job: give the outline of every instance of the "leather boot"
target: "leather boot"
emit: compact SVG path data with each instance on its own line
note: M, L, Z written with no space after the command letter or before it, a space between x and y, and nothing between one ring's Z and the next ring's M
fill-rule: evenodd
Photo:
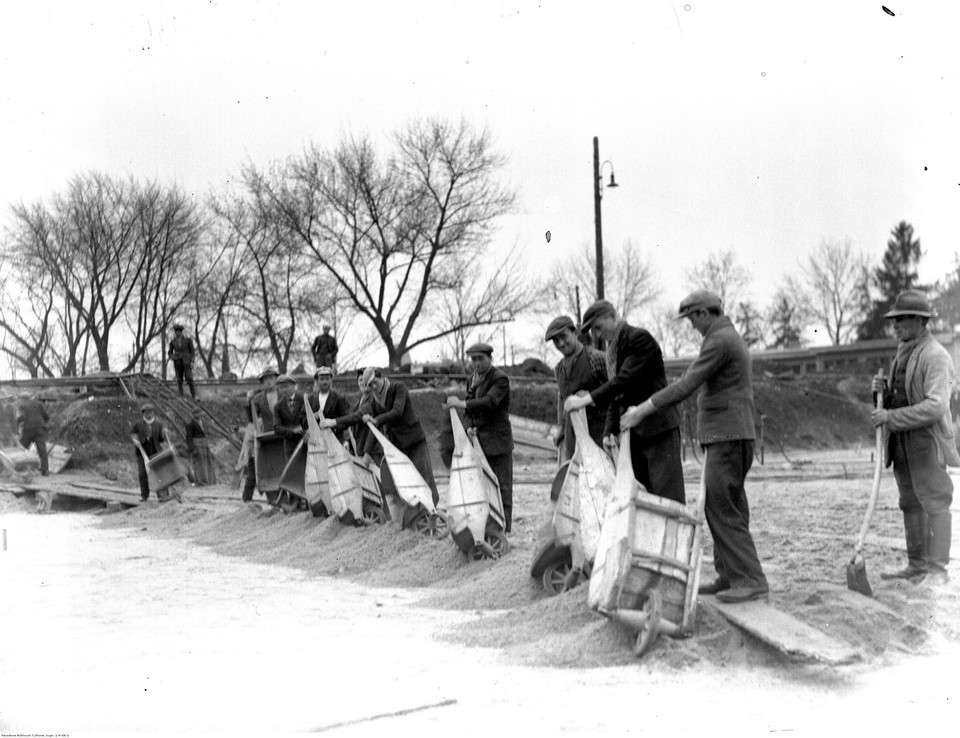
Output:
M921 510L903 511L904 526L908 563L905 568L894 572L881 573L881 579L916 579L922 577L926 570L926 553L928 537L925 513Z
M949 563L952 531L952 516L950 512L927 515L926 533L927 537L927 554L926 558L928 574L923 581L931 583L944 583L948 580L947 567Z

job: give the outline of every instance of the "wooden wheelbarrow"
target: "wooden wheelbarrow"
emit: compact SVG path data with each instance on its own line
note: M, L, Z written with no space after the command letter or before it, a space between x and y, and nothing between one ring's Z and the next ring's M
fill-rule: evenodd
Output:
M509 551L509 543L504 532L505 520L498 480L489 465L477 439L468 435L455 409L450 408L454 445L451 463L447 516L454 543L473 560L496 559Z
M317 426L317 432L324 446L327 463L327 476L329 488L330 512L342 522L359 526L386 523L387 517L379 481L374 471L361 460L348 452L330 429L321 429Z
M445 538L450 532L448 520L439 512L433 498L433 492L413 462L398 448L372 423L368 421L367 426L383 450L384 457L381 466L381 481L387 475L391 487L407 507L408 512L401 516L401 528L412 527L419 533L433 539ZM381 487L381 493L388 483L384 482Z
M142 456L145 464L150 489L157 494L158 500L162 503L175 499L179 502L183 502L183 490L188 482L187 472L186 468L180 461L173 446L168 446L151 457L147 455L140 441L133 440Z
M572 571L572 558L571 547L579 536L579 503L577 487L579 474L579 459L575 454L573 458L563 463L558 470L551 485L551 506L547 520L540 529L537 548L530 570L530 576L541 582L545 590L552 595L558 594L565 590L567 575Z
M621 434L615 485L604 519L599 546L588 591L588 603L592 609L639 632L633 652L639 657L649 649L661 632L673 637L688 637L694 630L701 563L705 495L705 475L701 476L699 495L695 503L686 505L647 493L633 477L628 435Z
M304 394L304 402L307 409L307 432L297 446L287 463L280 480L281 489L294 497L305 500L313 516L324 518L329 516L332 506L329 482L327 445L314 413L309 410L308 398Z

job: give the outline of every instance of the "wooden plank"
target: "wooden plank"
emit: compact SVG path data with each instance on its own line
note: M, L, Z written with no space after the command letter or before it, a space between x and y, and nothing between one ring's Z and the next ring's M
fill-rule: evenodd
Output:
M818 662L833 665L847 664L861 659L860 653L850 645L836 640L789 614L761 600L732 604L722 603L714 596L700 596L701 604L715 610L732 623L793 659Z

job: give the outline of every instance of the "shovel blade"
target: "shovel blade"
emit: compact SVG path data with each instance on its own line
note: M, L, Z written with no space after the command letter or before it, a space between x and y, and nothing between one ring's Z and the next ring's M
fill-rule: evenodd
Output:
M869 597L873 597L873 591L867 576L865 560L861 556L857 555L847 564L846 571L847 585L849 589L857 592Z

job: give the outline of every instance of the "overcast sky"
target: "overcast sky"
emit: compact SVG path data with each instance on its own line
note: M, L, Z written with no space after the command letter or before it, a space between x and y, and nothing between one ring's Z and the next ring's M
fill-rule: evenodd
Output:
M489 127L509 163L503 177L520 190L520 211L503 222L496 246L517 246L533 266L593 242L592 137L599 136L601 158L612 161L620 187L603 198L604 243L614 249L630 237L653 258L666 300L676 304L685 293L684 272L708 251L732 247L753 278L753 298L767 301L781 276L824 239L846 239L879 260L891 228L902 218L912 223L926 251L920 277L933 282L949 269L958 244L960 93L956 4L890 0L888 14L879 2L510 2L34 2L0 8L0 204L37 200L63 188L73 174L90 169L177 182L199 196L223 184L247 160L260 164L298 152L311 141L330 146L349 131L385 135L410 118L438 115ZM515 342L525 343L536 331L516 329Z

